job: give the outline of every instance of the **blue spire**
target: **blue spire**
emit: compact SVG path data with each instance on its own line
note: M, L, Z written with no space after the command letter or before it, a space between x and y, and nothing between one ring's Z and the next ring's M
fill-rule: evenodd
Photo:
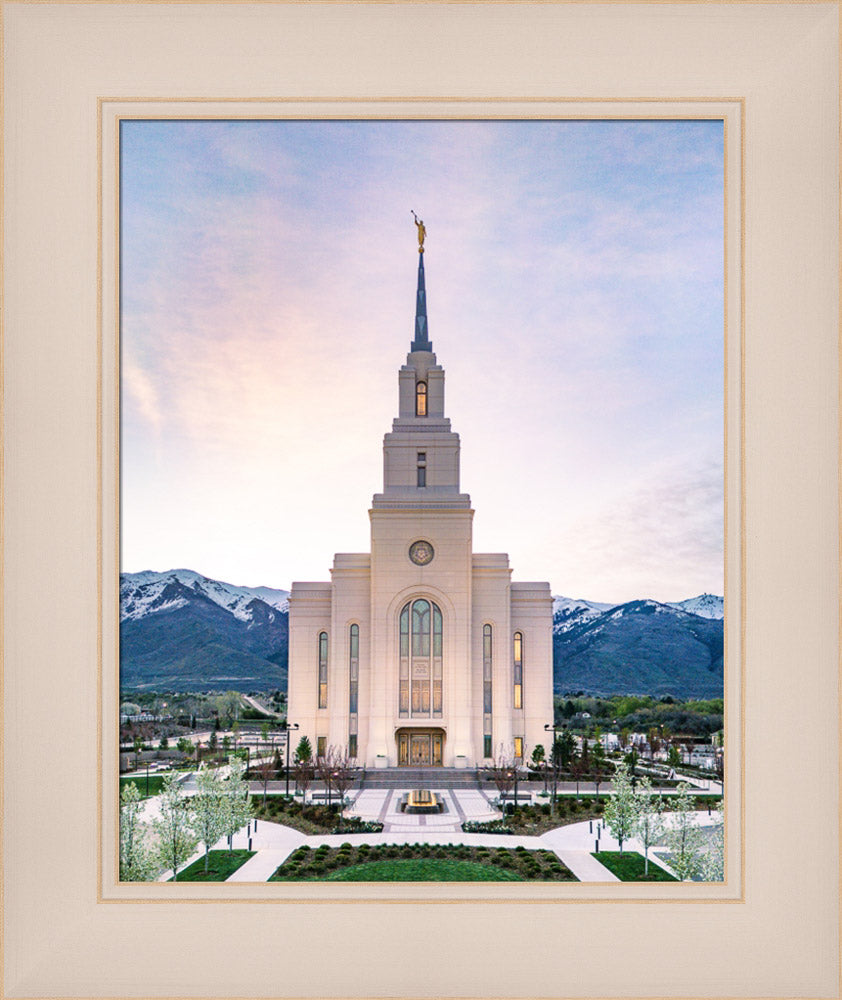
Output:
M424 254L422 248L419 253L418 279L416 303L415 329L413 341L410 348L411 352L422 351L432 352L432 345L428 338L424 262Z

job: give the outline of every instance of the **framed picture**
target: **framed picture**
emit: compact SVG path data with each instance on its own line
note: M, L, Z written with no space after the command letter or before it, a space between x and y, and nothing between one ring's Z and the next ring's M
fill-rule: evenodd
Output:
M511 863L498 800L518 795L517 825L543 880L572 898L615 875L592 855L616 865L596 782L624 762L656 811L676 793L675 764L708 765L689 779L698 801L698 880L708 871L701 836L720 837L721 769L723 676L724 500L729 483L730 537L740 537L740 407L732 404L724 427L724 389L740 400L739 219L740 180L739 103L674 105L645 120L627 103L542 105L538 121L500 101L497 117L453 117L453 103L427 106L419 117L345 101L303 120L301 104L217 107L118 108L103 102L103 147L119 140L121 417L120 756L123 788L169 762L242 753L252 775L265 764L267 794L255 808L262 830L238 843L236 882L261 882L332 834L337 822L303 815L294 859L290 840L302 802L286 804L284 718L314 756L306 768L310 802L328 804L339 780L352 803L343 821L353 873L435 874L436 858L416 858L413 843L464 843L439 866L442 875L522 877L521 868L496 870L479 850ZM734 547L729 575L728 756L733 757L727 898L740 897L740 568ZM570 601L536 580L553 565L567 593L613 595L612 603ZM325 546L356 553L336 556L329 583L289 583L318 578ZM710 893L714 886L657 886L658 899ZM428 203L425 218L397 208L410 189ZM397 375L400 385L397 418L380 449ZM732 332L726 343L725 272L730 270ZM429 786L436 815L406 797ZM320 886L347 899L377 886ZM137 883L145 865L122 860L123 880ZM115 593L115 575L106 540L105 592ZM303 886L276 883L259 891L300 895ZM103 206L117 205L106 168ZM242 591L235 584L250 579L276 587ZM238 718L257 698L263 718ZM105 732L118 715L105 698ZM435 889L448 899L462 889L448 883ZM493 555L509 534L512 556ZM117 748L106 743L104 762L117 761ZM106 265L104 288L118 284ZM106 345L103 368L116 369ZM681 871L695 866L685 849Z
M836 313L837 166L835 120L838 14L834 5L588 6L323 5L84 8L10 3L2 13L13 56L7 61L6 160L14 198L6 203L6 570L5 802L6 806L6 995L442 996L838 996L836 897L831 878L837 855L836 712L836 502L834 488ZM117 435L113 416L117 391L116 332L117 229L97 219L115 219L120 121L201 119L542 121L610 118L612 105L629 121L718 118L725 138L726 321L735 360L726 370L726 445L736 476L728 483L726 553L739 630L726 638L741 669L726 676L726 701L740 710L729 788L737 789L729 858L738 877L722 887L701 886L679 903L641 888L620 900L609 885L580 896L419 888L411 897L395 886L341 896L317 883L310 894L267 895L244 883L223 900L200 885L181 886L181 906L164 901L160 885L121 887L114 878L116 729L106 710L116 699ZM509 942L518 961L489 963L488 941ZM64 580L47 616L38 580ZM43 710L49 742L32 732L31 705ZM792 722L792 704L807 698L812 723ZM263 954L248 943L267 931L278 945ZM250 54L248 65L220 60L232 48ZM654 936L662 950L655 976L649 950ZM403 52L401 68L380 58L383 52ZM65 781L55 759L73 762ZM72 73L58 54L76 53ZM42 142L47 123L56 155Z

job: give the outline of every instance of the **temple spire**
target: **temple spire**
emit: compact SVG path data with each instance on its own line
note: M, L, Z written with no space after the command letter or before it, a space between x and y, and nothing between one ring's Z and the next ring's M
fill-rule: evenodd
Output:
M432 352L432 345L428 338L424 261L424 242L426 231L423 221L418 219L413 210L416 227L418 231L419 248L419 256L414 337L410 348L411 352L422 351Z

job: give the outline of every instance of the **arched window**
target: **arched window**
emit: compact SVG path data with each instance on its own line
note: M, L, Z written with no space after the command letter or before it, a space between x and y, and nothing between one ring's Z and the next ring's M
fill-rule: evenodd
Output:
M416 416L423 417L427 416L427 386L426 382L420 381L416 383Z
M523 709L523 637L520 631L514 633L513 642L513 707L516 709Z
M491 624L484 624L483 630L483 756L490 759L493 755L492 746L492 670L493 666L492 653L493 630Z
M326 632L320 632L318 640L318 708L323 709L327 707L327 680L328 658L328 637Z
M359 667L359 625L355 623L350 626L349 635L349 727L348 756L354 759L357 755L358 721L358 689Z
M442 650L443 630L441 609L434 603L420 597L406 604L399 616L400 630L399 710L399 717L441 717L443 706L442 671Z

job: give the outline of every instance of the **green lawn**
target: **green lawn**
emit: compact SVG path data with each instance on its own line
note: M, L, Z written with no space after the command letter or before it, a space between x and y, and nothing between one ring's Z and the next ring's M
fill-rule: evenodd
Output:
M650 856L649 863L649 875L644 874L645 860L641 853L625 851L622 855L618 852L601 851L591 854L622 881L634 882L639 881L677 881L674 877L661 868Z
M251 858L255 852L246 850L235 850L231 852L224 850L210 850L209 855L208 872L204 872L204 856L179 872L177 881L201 882L206 881L220 882L224 881Z
M437 845L421 844L352 846L348 843L339 848L328 848L325 844L313 850L305 845L295 850L271 877L270 881L463 881L576 881L575 877L551 851L537 850L473 847L466 845Z
M121 790L125 783L134 783L137 787L143 798L147 797L146 791L147 785L147 778L145 773L120 778ZM160 774L150 774L148 778L149 797L156 795L161 791L163 783L163 776Z

